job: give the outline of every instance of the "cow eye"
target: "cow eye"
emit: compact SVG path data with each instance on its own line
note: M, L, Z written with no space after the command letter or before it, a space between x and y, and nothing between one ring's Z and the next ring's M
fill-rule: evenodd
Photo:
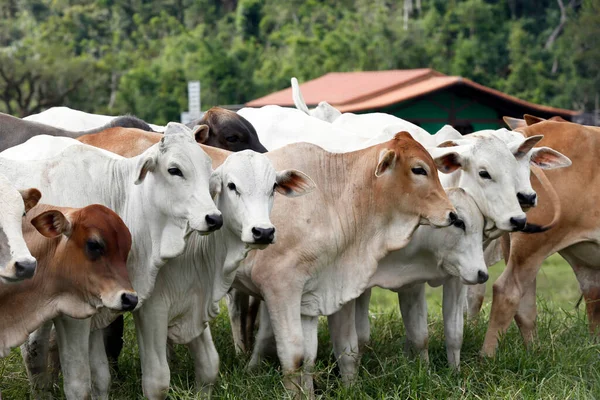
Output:
M238 190L237 189L236 185L232 182L229 182L227 186L230 190L234 191Z
M179 168L173 167L168 169L168 172L170 175L183 177L183 173L182 172Z
M484 179L492 179L490 175L487 171L483 170L479 172L479 176Z
M226 136L226 141L231 143L235 143L239 141L239 138L236 136L228 136L227 138Z
M466 232L466 227L464 221L460 219L458 219L454 221L453 225L456 227L461 229Z
M420 167L415 167L411 169L412 173L416 175L422 175L427 176L427 172L424 168Z
M104 249L103 245L99 242L95 240L88 240L86 243L86 251L89 257L93 260L94 260L98 258L103 254L104 250Z

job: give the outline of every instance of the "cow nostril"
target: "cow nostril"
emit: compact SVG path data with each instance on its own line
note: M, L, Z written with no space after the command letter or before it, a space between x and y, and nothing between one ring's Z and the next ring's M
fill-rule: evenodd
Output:
M253 237L256 243L264 244L268 244L273 242L274 238L275 228L265 228L267 229L253 227L252 230Z
M222 227L223 223L223 220L222 215L216 214L212 214L214 215L206 215L205 219L208 225L210 231L216 230Z
M520 204L523 205L534 205L537 197L536 193L531 194L527 195L522 193L517 193L517 197Z
M488 280L489 276L487 272L481 270L479 271L478 272L478 283L480 284L484 283Z
M452 212L450 212L449 215L450 220L453 224L458 218L458 217L456 213Z
M35 261L27 261L15 262L15 276L20 279L27 279L32 278L34 274L37 266L37 262Z
M138 299L137 295L129 293L123 293L121 297L122 310L125 311L130 311L134 310L138 303Z
M510 223L514 229L518 231L523 230L526 224L526 218L510 218Z

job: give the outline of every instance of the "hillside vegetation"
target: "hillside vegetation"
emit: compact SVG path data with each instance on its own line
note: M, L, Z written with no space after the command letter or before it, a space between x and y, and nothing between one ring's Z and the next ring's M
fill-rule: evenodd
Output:
M303 81L334 71L376 70L430 67L447 74L460 75L529 101L579 110L592 110L600 91L600 45L600 0L224 0L0 0L0 110L22 117L55 105L65 105L91 112L116 114L131 113L157 124L179 119L179 112L187 108L186 81L201 80L203 108L219 104L238 104L287 86L292 75Z

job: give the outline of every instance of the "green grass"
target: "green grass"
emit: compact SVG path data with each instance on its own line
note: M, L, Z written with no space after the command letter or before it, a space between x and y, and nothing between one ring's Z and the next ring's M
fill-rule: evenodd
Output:
M478 354L484 337L490 302L487 302L479 322L466 324L460 373L447 368L440 308L440 289L428 290L430 309L430 354L431 362L429 366L405 358L402 351L404 330L398 314L396 294L379 290L374 293L372 307L372 344L362 360L358 381L352 388L344 388L339 380L324 319L320 322L319 333L320 344L315 380L318 396L329 399L444 399L448 398L561 399L600 398L600 346L589 337L583 307L575 310L575 304L579 296L578 286L571 270L560 257L554 256L548 260L538 277L538 341L530 348L525 350L514 323L502 340L497 357L493 360L481 359ZM253 373L243 370L248 357L237 357L234 352L227 315L224 311L212 324L215 341L221 357L221 375L212 397L219 399L272 399L286 397L277 363L266 364ZM111 399L141 399L140 370L139 359L130 316L127 316L126 347L120 361L121 374L113 379ZM27 381L18 351L13 351L11 356L0 362L0 386L5 399L27 399ZM170 394L170 399L193 399L193 364L184 347L178 347L176 360L171 368L173 389ZM501 266L490 269L494 280L502 271ZM58 388L55 393L58 398L63 398Z

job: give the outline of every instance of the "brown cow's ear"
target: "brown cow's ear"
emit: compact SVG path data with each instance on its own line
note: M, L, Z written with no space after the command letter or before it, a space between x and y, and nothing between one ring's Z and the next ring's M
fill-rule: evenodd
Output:
M66 216L57 210L50 210L35 217L31 222L34 227L44 236L50 238L56 237L62 234L68 237L71 233L72 229L72 225Z
M540 117L533 116L533 115L526 114L524 115L524 119L525 121L527 126L533 125L540 122L545 121L545 119Z
M202 124L204 125L199 125L195 126L192 130L193 130L194 137L196 142L199 143L203 144L204 143L208 140L209 136L209 127L210 126Z
M523 119L516 118L507 116L503 116L503 120L510 129L511 130L513 130L527 126L526 121Z
M23 199L25 207L25 212L27 212L37 205L42 196L39 190L33 188L29 188L31 189L19 190L19 191Z
M375 171L375 176L378 177L382 176L385 172L394 168L396 163L397 155L393 150L387 149L381 151L379 158L378 164Z
M275 190L279 193L289 197L298 197L312 192L316 187L315 182L308 176L302 172L292 169L284 170L277 173L276 180Z

